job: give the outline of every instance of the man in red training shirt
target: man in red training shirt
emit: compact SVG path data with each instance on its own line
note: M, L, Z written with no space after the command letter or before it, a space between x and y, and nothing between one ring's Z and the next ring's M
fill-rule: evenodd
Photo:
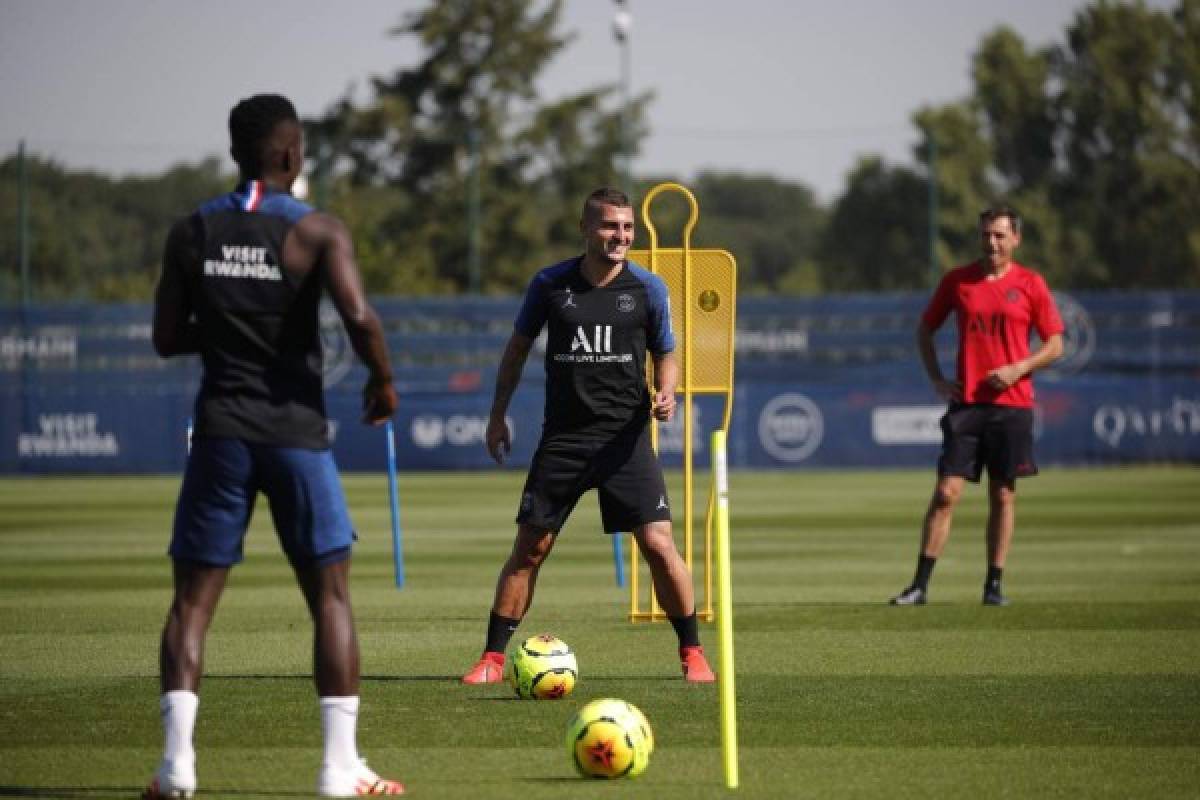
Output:
M937 467L937 481L923 523L918 565L912 583L890 601L892 605L923 605L927 602L928 585L934 566L949 536L953 513L967 479L976 483L987 466L989 507L986 531L988 566L982 597L984 605L1008 605L1000 583L1015 523L1016 478L1038 474L1033 455L1033 399L1032 373L1053 363L1062 353L1063 324L1047 284L1039 274L1013 261L1012 256L1021 239L1021 218L1013 208L998 205L980 214L981 258L944 275L918 325L917 339L921 360L937 394L950 404L941 421L943 444ZM958 329L957 380L946 380L939 365L933 341L934 333L954 311ZM1031 354L1029 346L1031 330L1035 330L1043 343Z

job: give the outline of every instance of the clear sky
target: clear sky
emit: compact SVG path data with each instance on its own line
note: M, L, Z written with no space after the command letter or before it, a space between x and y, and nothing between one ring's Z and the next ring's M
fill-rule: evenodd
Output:
M846 173L861 155L875 153L894 163L909 162L916 137L910 118L917 107L959 99L968 93L970 59L984 33L1007 23L1032 47L1062 41L1065 27L1083 3L1078 0L630 0L632 91L655 91L650 113L651 134L635 164L635 172L691 177L700 169L769 173L807 183L826 201L839 193ZM227 150L226 113L236 99L263 90L290 95L302 115L319 113L351 87L364 98L371 78L416 61L416 45L385 33L408 11L426 4L412 0L210 0L200 3L149 0L0 0L0 149L11 154L22 137L32 151L68 166L116 173L146 172ZM620 60L611 25L616 7L612 0L566 0L563 27L578 36L546 72L541 87L546 98L618 80Z

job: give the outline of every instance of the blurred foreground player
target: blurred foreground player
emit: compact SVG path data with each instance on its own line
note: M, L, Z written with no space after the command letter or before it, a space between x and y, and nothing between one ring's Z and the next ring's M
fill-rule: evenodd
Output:
M539 271L531 282L501 362L486 435L487 450L501 464L511 445L505 414L532 345L544 326L548 329L545 360L546 390L543 432L521 496L514 546L498 577L483 655L462 680L469 685L502 681L506 645L532 603L537 574L582 493L596 487L606 532L631 530L648 563L657 597L676 631L683 676L694 684L715 680L699 642L692 579L673 539L669 504L662 471L650 442L650 417L667 422L674 414L678 373L666 286L659 277L625 260L634 235L634 216L628 197L617 190L600 188L587 197L579 226L585 242L584 254ZM649 349L654 369L654 395L645 383L645 359Z
M1011 259L1021 237L1021 219L1014 209L999 205L980 214L981 258L944 275L918 325L917 339L922 362L935 391L950 405L941 421L943 444L937 467L939 475L924 519L918 563L912 583L890 601L892 605L924 605L932 572L949 536L953 513L967 479L977 483L987 467L989 510L986 529L988 567L981 599L985 605L1008 605L1000 584L1015 524L1016 478L1037 475L1033 452L1033 398L1032 373L1053 363L1063 352L1063 325L1048 286L1042 277ZM932 335L954 311L958 330L957 381L945 380L938 363ZM1028 341L1034 329L1043 342L1032 354Z
M170 230L156 296L153 335L155 348L162 357L199 352L204 375L196 402L194 437L177 506L170 552L174 566L174 597L161 638L160 667L165 753L144 798L190 797L197 787L193 738L205 637L231 567L242 559L242 544L258 491L266 494L279 540L293 568L314 623L314 677L319 698L325 748L316 790L323 796L397 795L404 787L376 775L358 755L356 741L360 666L348 582L353 530L331 451L323 396L318 301L327 289L369 374L363 397L363 422L379 426L392 416L397 404L382 326L364 296L349 234L341 222L296 200L289 192L303 165L303 133L292 103L279 95L258 95L239 102L229 116L232 152L243 179L234 191L206 203Z

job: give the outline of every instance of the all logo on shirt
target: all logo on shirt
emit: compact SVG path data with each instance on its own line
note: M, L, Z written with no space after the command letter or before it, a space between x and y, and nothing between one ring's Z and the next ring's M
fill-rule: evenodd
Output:
M569 353L555 353L554 360L560 363L619 363L630 362L634 359L632 353L612 353L612 337L613 325L595 325L590 328L580 325L576 330L571 342Z
M967 330L971 333L977 335L999 337L1005 336L1007 325L1007 319L1003 313L982 314L977 313L969 315L967 323Z
M595 325L594 329L593 338L590 343L584 326L578 326L571 344L572 352L581 349L588 353L602 353L611 352L612 325Z

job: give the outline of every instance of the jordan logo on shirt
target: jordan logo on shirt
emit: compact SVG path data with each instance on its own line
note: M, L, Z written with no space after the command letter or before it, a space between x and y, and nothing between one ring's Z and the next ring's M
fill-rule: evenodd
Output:
M566 290L566 297L561 307L562 308L569 308L567 307L577 308L576 304L575 304L573 295L569 286Z
M665 495L660 495L660 496L656 510L669 509L669 507L666 501Z

